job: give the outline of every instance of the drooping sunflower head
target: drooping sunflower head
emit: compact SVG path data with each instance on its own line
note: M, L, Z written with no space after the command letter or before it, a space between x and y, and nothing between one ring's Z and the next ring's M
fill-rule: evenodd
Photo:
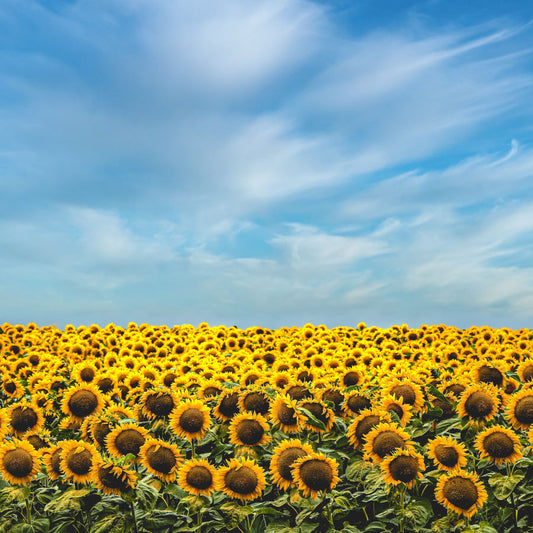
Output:
M165 442L158 439L148 438L140 450L140 454L141 464L152 474L165 482L174 482L180 465L183 461L183 456L176 445Z
M464 471L448 472L440 478L436 486L435 495L438 501L449 510L468 518L474 515L478 510L482 508L487 499L487 494L483 485L480 481L476 473L469 473Z
M239 407L238 403L239 399L239 391L234 389L229 389L223 391L218 397L218 401L213 411L215 418L221 422L230 421L239 411Z
M64 414L82 422L85 417L96 414L102 410L104 406L104 399L99 389L95 386L91 384L85 384L72 387L66 391L62 399L62 410Z
M412 444L409 433L395 423L383 422L374 427L366 436L366 442L364 446L365 455L373 460L374 462L379 464L384 458L399 449L407 449L412 448Z
M270 428L267 421L262 415L252 412L250 413L242 413L234 417L230 424L230 442L239 446L255 446L267 444L270 439L268 432Z
M118 426L107 434L105 438L106 449L113 457L122 457L131 454L138 458L140 450L144 444L148 435L148 431L144 428L136 424L131 423L127 423Z
M439 470L452 471L464 468L467 463L466 450L465 446L462 442L458 442L452 437L449 436L445 437L438 437L429 441L428 444L428 456L434 461L435 465Z
M129 469L114 463L109 459L105 459L102 457L97 457L94 463L92 471L92 478L98 489L106 495L120 495L128 492L135 488L135 483L136 479L135 472Z
M231 459L226 467L220 468L217 472L215 485L217 490L221 491L231 498L243 501L250 501L259 497L266 486L266 483L264 471L253 460L246 458L240 458L238 459Z
M481 361L475 365L472 371L472 376L475 382L492 384L497 387L502 387L505 382L505 375L502 369L498 368L498 365L493 362L485 362Z
M270 419L273 425L279 427L284 433L291 433L298 432L303 421L302 416L297 407L297 401L291 398L287 395L281 394L276 398L272 404L270 415Z
M180 469L178 477L178 484L182 489L191 494L198 496L209 496L215 491L216 469L205 459L194 459L185 462Z
M63 475L61 468L61 457L63 449L62 446L63 442L60 442L55 445L48 448L42 453L42 459L47 471L48 477L52 480L56 480Z
M393 454L387 457L381 462L380 467L384 475L384 479L387 484L396 485L403 483L409 488L412 488L417 479L423 479L422 473L425 468L423 456L412 449L397 449Z
M178 436L183 437L190 441L193 440L199 440L203 438L211 423L210 413L209 409L202 401L196 400L190 400L188 401L182 401L175 409L171 417L170 425L172 429Z
M99 456L94 445L81 441L71 440L62 442L62 449L60 463L60 469L65 476L67 480L73 483L88 483L92 480L91 472L95 458Z
M239 407L241 412L254 412L263 415L268 414L270 407L270 399L265 393L259 389L253 389L244 390L239 397Z
M533 425L533 389L529 388L523 388L512 396L507 406L505 414L506 419L511 423L514 429L519 430L528 430Z
M31 444L36 451L42 456L42 451L50 447L51 445L49 432L46 430L42 430L38 432L32 431L27 432L24 436L24 439Z
M298 489L303 493L304 497L310 497L316 500L318 493L333 489L341 479L338 476L338 465L334 460L321 453L313 453L295 460L292 466L291 470L293 478L298 485Z
M164 419L170 416L177 403L174 393L168 389L160 389L156 390L149 390L144 393L141 398L142 413L147 418L151 420Z
M473 384L466 389L461 395L457 408L457 412L460 417L465 417L474 423L482 424L492 419L498 412L500 401L496 392L491 385Z
M40 466L38 453L28 442L15 439L11 441L5 441L0 447L0 472L5 480L14 485L25 485L30 482L38 474Z
M372 402L368 395L362 392L358 391L354 391L345 395L345 401L343 405L343 409L346 416L351 417L357 417L363 410L367 410L372 408Z
M513 464L522 457L521 446L518 436L512 431L500 425L496 425L479 433L476 439L475 446L479 453L481 458L489 458L491 462L501 466L505 464Z
M359 414L352 422L347 429L347 436L350 443L355 448L357 448L363 444L369 432L380 423L390 421L390 414L381 410L373 409L364 409Z
M342 392L338 387L333 387L330 385L326 385L320 393L320 399L325 402L331 402L334 412L336 416L341 416L343 409L343 404L345 400L344 394Z
M270 467L270 471L273 481L280 489L284 490L297 485L292 474L292 466L296 460L314 453L312 448L308 443L303 443L297 439L288 439L280 443L273 451Z

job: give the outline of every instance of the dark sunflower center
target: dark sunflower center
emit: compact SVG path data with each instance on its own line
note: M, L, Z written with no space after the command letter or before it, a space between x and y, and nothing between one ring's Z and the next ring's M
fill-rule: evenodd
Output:
M198 490L204 490L210 488L213 482L213 478L212 474L209 469L203 466L199 465L194 465L188 472L186 476L186 480L189 485L194 488Z
M204 415L199 409L195 408L189 408L183 412L179 420L179 424L183 431L190 433L195 433L201 430L203 426L205 420Z
M244 410L258 413L264 415L269 411L270 405L268 398L264 394L253 392L248 394L244 397L243 402Z
M118 434L115 440L115 446L121 455L125 455L129 454L138 455L140 449L144 443L145 439L143 435L138 431L134 429L125 429Z
M177 378L178 377L177 374L173 373L169 373L165 375L163 379L163 382L166 387L170 387L172 384Z
M478 492L476 486L473 481L467 478L463 478L458 475L447 480L444 485L443 490L444 497L453 505L465 511L469 509L477 502L478 496Z
M503 374L496 368L485 365L478 369L478 377L480 382L484 382L493 384L499 387L503 382Z
M213 386L209 386L204 389L204 397L207 398L217 396L221 393L221 390L217 387Z
M4 456L3 461L3 465L5 470L14 477L19 478L23 478L27 476L32 472L33 466L33 460L31 455L26 450L19 448L7 451Z
M91 382L94 379L95 375L94 369L90 368L84 368L80 373L80 377L83 381L87 382Z
M7 393L11 394L16 391L16 385L13 381L9 381L9 382L4 383L4 389Z
M453 384L448 386L445 390L446 392L451 393L458 395L462 394L466 388L464 385L457 384Z
M340 412L341 405L344 400L344 396L339 391L333 390L326 390L322 395L322 400L332 402L335 406L335 411Z
M376 415L368 415L358 422L355 430L355 434L358 440L360 440L375 426L380 422L380 417Z
M390 390L390 394L394 395L399 398L403 399L404 403L406 403L410 405L414 405L416 398L416 394L414 390L410 385L406 384L400 384L395 386Z
M351 386L356 385L359 383L360 379L360 375L358 372L354 371L350 371L345 374L343 378L343 384L347 387Z
M13 429L19 432L24 432L34 427L38 420L38 416L32 408L16 407L11 414L11 418L10 422Z
M510 456L515 452L513 440L509 436L502 432L493 432L483 439L483 448L492 458L505 458Z
M445 466L451 468L455 466L458 462L459 458L459 454L455 448L450 446L446 446L440 443L435 449L435 455L438 461Z
M514 412L515 417L520 423L525 424L529 424L533 423L533 395L531 396L526 396L518 400L515 405Z
M104 394L112 390L113 388L114 383L112 379L107 377L99 380L98 379L97 385L98 389Z
M305 451L300 448L288 448L283 450L279 456L277 463L277 470L280 476L287 481L292 482L293 478L291 468L296 460L307 455Z
M324 461L316 459L312 459L304 462L300 467L300 477L305 485L314 491L320 491L329 489L333 479L333 472L331 466Z
M380 433L375 437L372 445L372 449L375 454L382 458L390 454L395 450L401 448L405 448L405 443L402 437L395 432L390 430L388 430Z
M533 365L530 364L524 369L523 374L523 378L525 382L528 382L533 380Z
M65 461L66 465L71 472L78 475L82 475L87 474L92 467L92 455L88 450L84 450L80 452L72 452L66 457Z
M239 411L238 402L238 393L234 392L222 398L218 406L218 410L219 410L221 414L228 418L232 418Z
M123 477L113 472L114 465L110 465L108 466L103 466L99 467L97 472L98 478L101 484L106 487L112 489L117 489L121 491L121 492L125 492L129 487L128 481L121 478Z
M27 441L37 450L48 447L49 446L47 442L39 436L37 435L30 435L32 436L27 437Z
M168 416L174 407L174 402L172 396L169 394L163 394L161 395L153 394L148 396L145 403L146 407L150 412L159 417L164 417Z
M494 406L494 402L490 395L484 392L480 391L476 391L471 394L468 398L465 403L465 410L468 415L472 418L476 419L483 418L487 416L491 413Z
M306 402L301 405L301 407L309 411L313 416L325 424L327 423L328 419L327 413L323 407L323 406L317 403L313 402Z
M389 465L389 472L394 480L408 483L416 478L418 471L418 462L416 458L408 456L399 456L394 458Z
M297 420L295 414L295 408L290 407L283 403L279 407L277 414L278 420L283 424L287 426L291 426L296 424Z
M68 402L68 406L71 413L75 416L81 418L88 416L95 411L98 405L98 398L92 391L86 390L80 390L73 393Z
M51 465L52 469L57 475L61 475L62 473L60 468L61 456L61 448L59 448L53 452L51 459Z
M155 470L164 474L168 474L176 464L176 459L174 454L171 449L161 446L158 447L154 445L149 448L146 453L146 456L149 466Z
M287 393L291 399L299 400L312 397L312 393L305 387L300 385L294 385L287 389Z
M254 420L243 420L237 425L236 430L236 434L238 438L243 444L248 445L254 445L258 443L262 438L264 434L264 429L258 421Z
M256 474L250 467L242 466L242 467L230 469L225 475L224 479L226 487L237 494L246 495L253 493L258 485L258 479Z
M371 407L371 401L366 397L362 395L354 394L347 399L347 404L351 411L357 414L364 409L367 409Z
M404 414L404 412L402 408L399 404L395 403L393 403L388 406L388 410L391 411L395 412L398 416L400 420Z
M106 423L102 422L96 422L91 426L92 434L94 439L101 447L105 447L105 437L109 434L111 430L110 426Z
M432 405L441 409L443 413L442 417L445 417L449 415L453 412L453 407L452 403L448 402L444 402L446 401L436 398L432 400Z

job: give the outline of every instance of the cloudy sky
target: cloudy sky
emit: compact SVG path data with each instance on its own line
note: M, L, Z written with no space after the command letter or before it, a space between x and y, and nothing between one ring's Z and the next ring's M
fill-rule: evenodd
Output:
M532 327L533 318L533 4L528 0L504 3L494 1L288 0L2 0L0 7L0 323L74 324L146 322L156 324L200 323L274 327L312 323L333 326L447 323L458 326Z

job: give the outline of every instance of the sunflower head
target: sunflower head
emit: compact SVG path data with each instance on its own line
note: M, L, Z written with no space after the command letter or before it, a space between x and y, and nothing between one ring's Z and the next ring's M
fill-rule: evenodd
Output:
M436 487L435 493L437 500L449 510L468 518L474 515L484 504L487 499L487 494L483 485L479 480L477 474L462 471L448 473L442 476L439 480Z
M179 437L183 437L190 441L203 439L205 434L211 423L210 412L208 407L201 400L186 400L179 403L172 415L170 421L170 425L172 429Z
M142 465L151 473L163 481L170 482L174 481L179 467L183 460L183 456L175 445L156 439L148 438L140 450L140 456Z
M92 478L98 489L105 494L110 495L120 495L131 491L135 486L135 473L131 470L122 466L117 465L110 460L100 457L95 460L92 471Z
M254 412L263 415L267 414L270 408L270 400L266 394L259 389L252 389L248 390L244 390L239 397L239 407L242 412Z
M434 461L435 465L439 470L452 471L464 468L467 464L466 449L464 444L455 440L454 438L447 436L449 437L438 437L428 442L428 456Z
M130 454L135 456L137 460L141 448L145 443L148 433L146 429L136 424L131 423L127 423L118 426L110 432L109 432L105 438L106 449L113 457L122 457Z
M533 425L533 390L530 388L524 388L514 394L509 401L505 415L506 419L511 423L514 429L519 430L527 430Z
M150 420L163 419L169 417L177 403L176 401L175 394L169 390L148 390L142 395L141 402L143 415Z
M44 421L42 410L36 406L27 402L18 402L11 405L7 410L7 416L12 433L20 437L29 431L38 431L42 428Z
M179 471L178 484L182 489L191 494L198 496L209 496L215 491L216 469L205 459L194 459L185 462Z
M402 399L403 402L411 406L414 412L419 412L422 408L424 404L424 398L422 390L419 385L408 379L401 380L396 378L392 380L384 390L385 395L390 394Z
M395 413L398 417L400 424L403 426L407 425L412 416L412 406L404 402L402 398L399 398L394 395L389 395L383 396L379 407L384 411L391 411Z
M384 458L399 449L408 449L412 448L412 443L409 439L409 434L403 429L395 423L389 423L385 422L379 424L375 427L367 434L364 449L365 455L370 458L376 463L380 463Z
M396 485L403 483L409 488L412 488L417 479L423 479L422 472L425 468L423 456L411 449L398 449L391 455L385 458L380 465L380 467L384 475L384 479L387 484Z
M500 401L495 390L489 385L477 385L475 384L470 386L462 393L457 408L458 416L467 418L474 423L482 424L494 418L498 412Z
M234 417L230 424L230 442L236 445L243 446L252 446L263 445L269 442L270 438L268 432L270 428L266 419L261 414L251 413L243 413Z
M231 498L243 501L250 501L259 497L266 486L266 482L264 472L255 462L250 459L244 458L238 459L231 459L226 467L222 467L217 471L216 482L216 489L223 492Z
M347 416L352 417L356 417L364 410L371 409L372 403L369 397L363 393L358 391L354 391L346 395L345 400L343 407L344 412Z
M303 421L302 419L302 415L298 410L296 400L292 399L287 395L282 394L275 399L272 405L270 415L270 419L273 425L279 427L284 433L291 433L298 432Z
M36 476L40 469L38 453L28 442L15 440L9 442L5 441L0 447L0 472L5 480L14 485L24 485L30 482Z
M85 417L96 414L102 410L104 406L104 400L100 391L97 387L91 384L84 384L75 386L67 390L64 395L62 401L62 410L64 414L82 422Z
M273 455L270 466L270 473L275 484L281 489L287 489L290 487L297 486L292 474L292 466L296 460L309 455L313 453L313 449L309 444L303 443L297 439L290 439L284 441L273 450Z
M360 413L351 423L347 430L348 439L354 448L357 448L362 445L369 432L380 423L390 421L390 413L379 410L364 409Z
M341 479L338 476L338 464L333 460L320 453L312 453L294 461L291 470L293 478L297 483L304 496L316 499L319 493L333 489Z
M71 440L62 442L62 449L60 463L60 469L65 475L66 479L74 483L88 483L92 480L91 472L94 460L99 455L94 445L81 441Z
M334 412L326 406L324 402L317 400L303 400L297 403L299 410L304 409L324 425L324 429L322 429L313 423L304 413L302 425L304 428L314 432L326 432L330 431L334 423Z
M496 425L479 433L476 439L475 445L482 458L486 457L499 466L506 464L513 464L522 457L521 446L518 436L512 431L500 425Z

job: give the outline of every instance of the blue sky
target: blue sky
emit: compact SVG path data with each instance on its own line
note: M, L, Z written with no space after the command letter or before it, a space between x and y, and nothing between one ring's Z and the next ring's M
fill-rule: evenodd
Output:
M170 0L2 0L0 10L0 322L50 324L126 323L259 325L274 327L311 323L328 325L445 323L458 326L531 327L533 319L533 6L532 2L448 1L401 2L397 1L215 0L176 1Z

